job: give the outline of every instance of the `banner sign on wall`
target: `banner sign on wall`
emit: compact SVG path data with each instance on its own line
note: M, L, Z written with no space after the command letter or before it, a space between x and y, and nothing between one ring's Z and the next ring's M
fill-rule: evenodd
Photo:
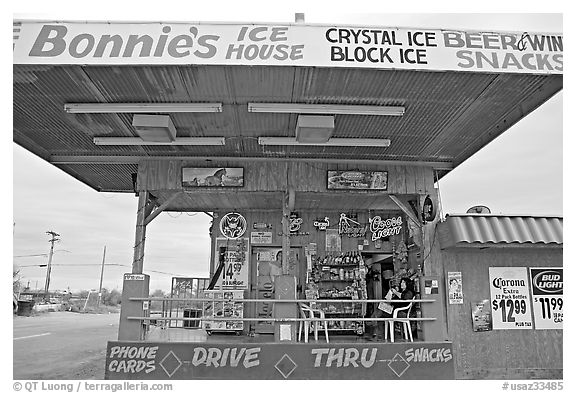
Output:
M251 244L272 244L272 239L273 233L271 232L250 232L251 240Z
M527 268L523 267L489 267L490 289L492 312L493 330L516 329L532 329L532 315Z
M328 177L327 189L377 190L387 190L388 176L388 172L360 171L328 171L327 175Z
M408 28L305 25L206 23L145 23L16 21L13 45L13 64L152 65L152 64L282 66L333 67L414 70L490 72L540 74L563 74L563 35L522 32L487 32Z
M311 380L335 379L407 380L454 379L454 361L452 342L427 343L423 342L387 344L383 343L364 344L360 343L310 344L254 343L250 344L227 342L199 343L187 342L107 342L105 380L185 380L200 379L223 380Z
M463 304L462 276L462 272L448 272L448 288L449 304Z
M341 250L341 238L338 232L338 229L327 229L325 233L326 233L325 240L325 251L332 252L340 252Z
M530 276L531 282L535 329L563 329L563 268L530 268Z

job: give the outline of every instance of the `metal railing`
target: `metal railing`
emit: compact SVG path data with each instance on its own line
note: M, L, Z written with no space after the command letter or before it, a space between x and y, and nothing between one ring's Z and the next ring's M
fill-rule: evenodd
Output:
M129 301L146 301L151 302L156 301L169 302L172 304L175 302L198 303L204 304L209 303L213 304L216 303L228 304L233 303L263 303L282 304L297 304L304 303L317 308L319 304L327 304L334 303L341 304L346 303L359 304L378 303L382 302L407 304L408 302L417 303L431 303L436 301L432 299L392 300L380 299L340 299L336 298L330 299L230 299L196 298L191 299L156 297L131 297ZM260 322L264 321L271 322L292 322L309 321L310 318L297 317L293 318L255 317L231 317L220 316L213 318L208 318L203 316L197 317L145 316L129 316L126 318L130 320L153 321L189 321L220 322L227 321ZM432 317L416 317L378 318L354 316L350 317L334 316L329 318L314 318L315 321L360 321L364 322L373 321L434 321L438 318ZM167 310L162 309L163 316ZM204 307L197 309L201 311Z

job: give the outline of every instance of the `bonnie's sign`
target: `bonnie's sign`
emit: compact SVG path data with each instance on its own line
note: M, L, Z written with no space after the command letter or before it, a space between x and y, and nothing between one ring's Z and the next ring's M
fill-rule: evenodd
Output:
M409 28L291 25L175 23L124 23L94 22L86 23L62 22L19 21L14 23L13 64L125 64L248 65L375 68L380 69L396 69L544 74L563 74L563 34L461 31Z

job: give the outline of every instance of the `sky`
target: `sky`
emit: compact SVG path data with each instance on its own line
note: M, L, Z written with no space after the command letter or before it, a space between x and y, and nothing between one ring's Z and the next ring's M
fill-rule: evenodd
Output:
M98 289L102 259L106 247L103 283L104 288L121 290L123 273L130 272L134 246L137 199L133 194L99 193L6 139L8 164L12 165L12 221L11 226L13 263L19 266L23 282L33 288L43 288L47 269L36 265L47 264L50 245L47 231L55 231L61 235L55 246L50 289ZM441 180L439 185L443 214L462 213L475 204L487 205L495 214L563 215L563 90L466 161ZM324 23L405 27L416 27L563 33L563 19L561 14L386 14L381 4L373 9L359 7L351 14L333 0L329 8L302 6L297 2L270 10L270 3L248 2L253 7L224 6L225 2L218 2L219 6L205 9L192 8L185 2L178 2L179 7L155 7L146 2L138 2L139 6L117 7L119 2L99 1L94 4L73 2L42 2L29 1L14 6L13 17L29 19L71 20L233 21L240 22L294 22L294 12L305 12L306 23ZM203 213L163 213L147 227L144 269L151 277L150 289L170 290L170 276L207 277L209 268L209 217ZM446 7L440 1L433 10L424 6L418 10L436 12L457 11L462 8ZM505 11L521 12L523 8L508 7ZM57 7L63 3L69 7ZM9 215L3 222L8 223Z

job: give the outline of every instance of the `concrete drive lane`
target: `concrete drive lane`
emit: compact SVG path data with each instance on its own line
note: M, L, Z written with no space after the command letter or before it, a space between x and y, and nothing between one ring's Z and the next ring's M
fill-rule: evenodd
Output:
M104 379L105 354L107 342L117 339L119 314L84 314L65 312L53 312L31 317L13 317L13 379L36 379L40 380L51 379Z

